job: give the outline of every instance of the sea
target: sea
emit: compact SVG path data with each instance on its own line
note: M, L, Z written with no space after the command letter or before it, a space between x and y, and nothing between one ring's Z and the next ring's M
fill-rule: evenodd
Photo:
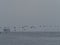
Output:
M60 32L0 32L0 45L60 45Z

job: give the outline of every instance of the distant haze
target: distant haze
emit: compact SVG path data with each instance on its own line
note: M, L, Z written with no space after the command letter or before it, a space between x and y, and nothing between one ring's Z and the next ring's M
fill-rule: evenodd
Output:
M0 25L20 25L18 24L23 25L21 24L25 25L30 24L34 25L37 24L37 25L42 24L56 24L60 25L60 0L0 0Z

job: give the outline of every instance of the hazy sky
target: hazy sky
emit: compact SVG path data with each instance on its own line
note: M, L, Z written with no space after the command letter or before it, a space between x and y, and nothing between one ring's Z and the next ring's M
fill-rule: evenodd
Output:
M9 24L13 25L17 24L15 25L21 24L25 24L23 25L30 24L34 24L32 25L36 24L40 25L38 24L58 24L59 26L60 22L60 0L0 0L0 25L9 25Z

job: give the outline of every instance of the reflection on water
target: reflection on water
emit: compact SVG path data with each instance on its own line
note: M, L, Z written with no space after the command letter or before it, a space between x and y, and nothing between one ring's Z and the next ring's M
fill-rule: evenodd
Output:
M60 45L60 32L8 32L10 33L5 34L7 33L1 33L0 36L0 45Z

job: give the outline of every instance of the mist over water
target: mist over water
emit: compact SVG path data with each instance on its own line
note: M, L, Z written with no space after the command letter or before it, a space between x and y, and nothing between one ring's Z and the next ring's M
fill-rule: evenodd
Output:
M33 25L37 24L35 25L44 24L52 24L50 25L54 24L53 25L57 24L60 25L60 20L59 22L60 16L59 14L60 14L59 12L60 10L60 5L59 7L60 3L59 4L60 1L58 0L0 0L0 25L20 25L18 24L23 25L21 24L25 25L28 24L29 26L30 24Z
M60 45L60 31L59 33L60 29L60 0L0 0L0 31L4 31L2 32L0 32L0 45ZM28 28L24 28L24 26L25 26L28 25ZM41 25L45 25L48 27L42 26L41 28ZM10 32L10 30L13 31L15 31L15 32ZM45 32L46 31L53 31L51 32ZM25 31L31 31L29 32L24 32ZM40 31L44 31L44 32L40 32ZM23 31L21 32L20 33L19 31ZM6 29L4 29L5 26ZM16 30L18 31L18 32L17 33ZM34 32L37 31L39 32ZM53 32L56 31L58 32ZM31 26L32 25L34 26ZM7 30L9 31L6 31Z

